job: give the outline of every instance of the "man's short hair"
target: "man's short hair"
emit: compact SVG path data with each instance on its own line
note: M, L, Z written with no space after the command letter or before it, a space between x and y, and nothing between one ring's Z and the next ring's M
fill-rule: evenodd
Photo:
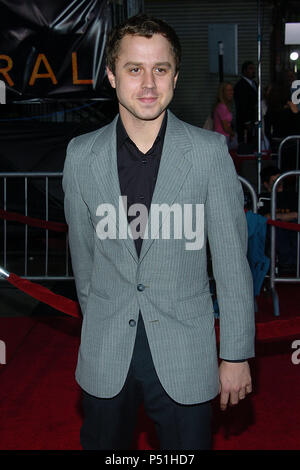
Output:
M261 179L262 183L267 182L265 183L269 183L271 177L282 173L280 169L276 166L267 166L269 167L265 167L261 172Z
M107 40L106 49L106 60L108 68L115 74L115 62L118 55L120 43L123 37L127 35L135 35L150 38L155 34L161 34L169 41L174 55L176 67L176 73L179 71L181 59L181 46L177 35L171 26L170 26L164 21L145 14L141 14L131 17L121 24L116 26L110 33Z
M255 64L251 61L247 61L243 63L242 66L241 71L243 75L247 70L249 65L253 65Z

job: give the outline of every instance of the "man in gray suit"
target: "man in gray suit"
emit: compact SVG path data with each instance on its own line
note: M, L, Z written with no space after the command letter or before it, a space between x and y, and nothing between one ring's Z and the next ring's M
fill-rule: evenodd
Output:
M119 113L112 123L98 130L75 138L69 143L64 171L65 213L69 228L69 239L76 286L83 317L81 341L76 372L76 378L83 391L84 422L81 431L81 442L84 449L130 449L138 407L143 402L145 411L155 422L161 449L194 450L211 448L211 402L220 392L220 406L224 411L228 404L234 405L252 391L248 359L254 356L254 310L253 283L247 259L247 228L243 205L243 193L224 139L221 135L192 126L177 119L167 108L172 99L180 65L180 44L174 30L163 21L141 15L129 19L110 34L107 45L107 76L119 99ZM213 309L207 269L207 240L210 248L220 311L220 345L218 362Z

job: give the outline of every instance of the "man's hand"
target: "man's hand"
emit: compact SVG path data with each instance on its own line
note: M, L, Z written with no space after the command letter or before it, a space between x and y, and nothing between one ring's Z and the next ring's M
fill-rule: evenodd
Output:
M236 405L240 400L244 399L246 395L252 391L252 387L250 371L249 365L247 361L243 362L228 362L223 359L219 367L220 389L220 406L222 411L226 410L229 401L229 405Z

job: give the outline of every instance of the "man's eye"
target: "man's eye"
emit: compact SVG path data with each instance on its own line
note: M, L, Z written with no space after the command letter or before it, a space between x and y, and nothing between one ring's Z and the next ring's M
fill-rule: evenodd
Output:
M161 68L157 67L155 70L157 73L162 74L166 72L167 71L163 68Z
M130 71L130 72L134 73L138 73L140 69L137 67L133 67L135 68L131 68Z

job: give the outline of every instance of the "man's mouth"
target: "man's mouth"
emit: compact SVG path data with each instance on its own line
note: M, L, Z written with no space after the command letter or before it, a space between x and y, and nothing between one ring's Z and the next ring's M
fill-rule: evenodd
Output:
M157 99L157 97L155 96L151 97L147 96L148 97L139 97L138 100L143 103L148 104L150 104L156 101Z

